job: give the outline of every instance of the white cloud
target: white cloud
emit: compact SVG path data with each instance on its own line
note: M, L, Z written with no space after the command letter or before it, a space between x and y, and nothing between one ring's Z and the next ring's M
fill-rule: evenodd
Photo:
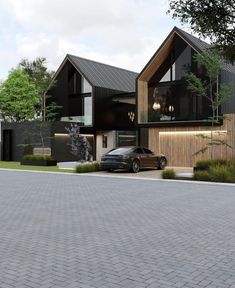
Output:
M38 56L42 56L47 57L49 68L56 69L67 53L69 53L99 61L136 71L140 71L176 23L166 13L168 0L118 0L114 1L106 0L88 0L84 1L80 0L69 0L65 1L51 0L0 0L1 4L0 18L2 23L0 30L0 39L3 44L0 48L0 78L6 77L7 72L11 67L16 65L22 58L27 58L32 59Z

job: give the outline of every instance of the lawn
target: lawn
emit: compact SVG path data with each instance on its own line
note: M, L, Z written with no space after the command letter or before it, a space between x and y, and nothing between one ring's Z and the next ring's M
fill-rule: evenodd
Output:
M16 162L12 161L8 162L9 161L0 161L0 168L11 169L27 170L44 171L59 172L74 173L74 170L66 169L60 169L56 166L37 166L25 165L21 165L20 162Z

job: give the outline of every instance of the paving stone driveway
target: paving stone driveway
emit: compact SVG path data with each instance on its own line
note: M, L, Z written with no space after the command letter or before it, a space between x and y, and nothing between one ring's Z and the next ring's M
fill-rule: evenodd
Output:
M106 178L75 175L60 175L39 173L0 171L0 288L37 288L59 287L78 288L98 287L105 288L134 288L147 287L151 288L180 287L199 288L203 287L212 288L235 287L235 186L205 185L144 180Z

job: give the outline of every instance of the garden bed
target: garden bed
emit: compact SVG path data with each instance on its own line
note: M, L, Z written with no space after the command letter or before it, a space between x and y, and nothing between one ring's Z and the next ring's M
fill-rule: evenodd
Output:
M22 159L20 163L21 165L25 165L40 166L55 166L57 165L57 161L53 160L30 160Z
M25 165L40 166L55 166L57 165L57 161L52 158L51 156L45 155L24 155L22 160L21 161L21 165Z

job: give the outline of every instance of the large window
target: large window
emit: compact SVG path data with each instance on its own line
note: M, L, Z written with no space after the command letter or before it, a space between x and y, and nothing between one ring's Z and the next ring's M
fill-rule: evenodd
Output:
M194 95L188 91L186 87L186 82L181 82L169 83L162 83L155 87L149 87L149 111L148 116L149 122L180 121L187 121L200 120L207 119L210 113L208 99Z
M82 125L87 126L92 126L92 87L88 81L82 76L72 67L68 74L69 79L68 80L68 89L69 93L68 98L69 96L68 103L68 116L62 120L78 122Z
M167 58L162 64L153 76L148 83L148 114L147 116L148 122L158 122L181 121L190 121L203 120L207 119L210 115L211 110L209 105L209 101L204 97L193 95L187 88L186 77L189 71L195 72L198 67L197 67L193 58L194 50L178 37L175 41L174 47Z

